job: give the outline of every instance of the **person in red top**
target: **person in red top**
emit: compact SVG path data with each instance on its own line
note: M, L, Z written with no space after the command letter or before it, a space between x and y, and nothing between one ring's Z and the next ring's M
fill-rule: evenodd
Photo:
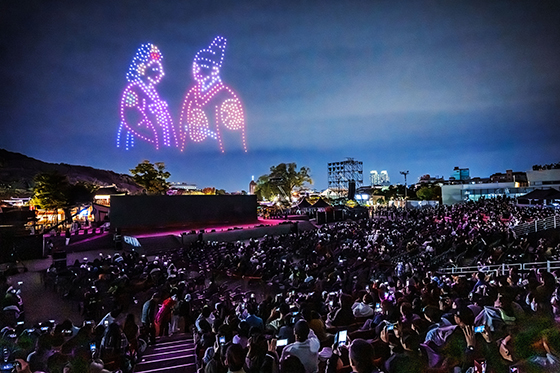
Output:
M158 336L169 336L169 324L171 320L172 310L177 302L177 295L173 295L165 300L164 301L156 315L155 318L156 329L158 330Z

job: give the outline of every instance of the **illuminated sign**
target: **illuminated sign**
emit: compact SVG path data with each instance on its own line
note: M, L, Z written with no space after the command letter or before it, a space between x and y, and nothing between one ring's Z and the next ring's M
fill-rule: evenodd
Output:
M123 236L124 242L134 247L141 247L141 245L138 240L137 238L130 236Z
M154 145L157 150L161 145L169 147L178 145L172 120L167 103L160 98L155 86L160 82L164 75L162 62L163 56L157 47L150 43L141 45L131 63L126 78L128 83L121 97L120 110L120 124L117 136L117 147L123 147L127 150L134 146L135 137Z

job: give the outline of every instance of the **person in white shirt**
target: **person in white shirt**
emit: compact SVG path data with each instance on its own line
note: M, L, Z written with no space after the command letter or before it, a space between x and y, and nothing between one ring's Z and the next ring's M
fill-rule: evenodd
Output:
M357 300L352 306L353 315L356 317L368 317L374 315L374 309L372 306L373 302L373 298L370 293L366 293L363 297L361 302Z
M320 341L314 333L309 327L308 323L304 320L298 320L294 327L295 342L286 346L283 351L280 361L281 363L290 356L294 356L298 358L305 368L306 373L316 373L318 369L318 353L320 346Z

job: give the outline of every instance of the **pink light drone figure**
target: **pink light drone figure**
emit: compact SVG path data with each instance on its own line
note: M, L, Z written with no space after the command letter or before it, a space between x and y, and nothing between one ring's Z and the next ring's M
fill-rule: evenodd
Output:
M161 100L155 86L160 82L164 75L162 60L163 56L157 47L150 43L141 45L131 63L126 78L128 83L121 97L120 112L121 123L118 130L117 139L117 147L121 147L123 142L126 150L134 146L134 138L137 137L152 144L159 150L160 142L165 146L178 146L172 119L166 102Z
M247 152L245 136L245 119L243 107L235 92L221 81L220 70L223 62L227 39L217 36L208 47L197 52L193 62L193 75L196 83L187 93L183 102L180 120L181 151L185 148L187 134L193 142L199 143L209 138L217 140L222 154L224 150L224 139L225 131L240 131L243 150Z

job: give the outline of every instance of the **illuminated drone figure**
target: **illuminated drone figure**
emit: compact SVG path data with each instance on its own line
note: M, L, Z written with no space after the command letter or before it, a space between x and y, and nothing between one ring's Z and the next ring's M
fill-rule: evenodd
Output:
M197 83L188 91L183 102L180 124L181 134L181 150L184 149L187 135L197 144L209 137L218 141L220 149L224 153L224 136L231 131L240 131L243 150L247 152L245 137L245 119L242 105L234 91L222 82L220 76L220 70L223 61L226 44L226 39L218 36L212 42L208 48L200 50L195 56L193 63L193 76Z
M121 141L127 150L134 145L134 138L137 137L153 144L158 150L161 143L165 146L178 146L172 119L169 112L167 103L161 99L155 87L161 80L164 75L162 64L162 54L155 45L149 43L143 45L139 48L130 65L126 78L129 82L122 95L120 109L121 123L119 127L117 138L117 147L121 147Z

